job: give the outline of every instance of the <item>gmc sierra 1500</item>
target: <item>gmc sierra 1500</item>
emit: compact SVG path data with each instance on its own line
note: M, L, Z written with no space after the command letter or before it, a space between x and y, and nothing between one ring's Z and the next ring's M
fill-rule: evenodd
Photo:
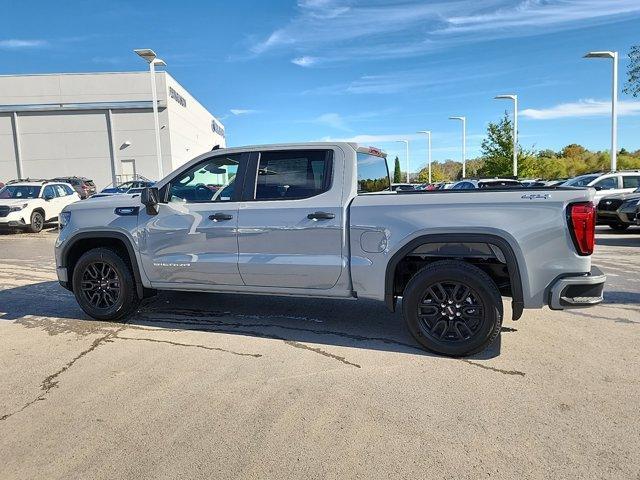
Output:
M512 318L519 318L526 307L559 309L589 306L601 302L605 276L590 263L594 244L595 211L592 190L565 187L524 189L409 191L392 192L385 153L350 143L305 143L221 149L199 156L139 195L124 195L89 200L67 206L61 216L62 229L56 244L57 274L61 285L73 291L84 312L97 319L118 320L134 312L140 300L158 290L172 290L377 299L393 310L399 297L410 332L425 348L445 355L468 355L486 348L500 332L503 314L502 296L511 297Z

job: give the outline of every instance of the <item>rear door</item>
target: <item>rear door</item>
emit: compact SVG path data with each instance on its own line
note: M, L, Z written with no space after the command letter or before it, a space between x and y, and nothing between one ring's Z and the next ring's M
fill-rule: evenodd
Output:
M319 289L329 289L336 284L345 265L342 257L343 233L343 215L341 205L341 178L336 178L334 167L334 149L300 149L296 150L279 150L258 152L254 155L245 185L245 192L238 216L239 271L245 284L250 286Z
M148 215L143 208L139 212L140 249L144 271L154 286L160 287L171 284L187 284L207 286L224 285L243 285L242 280L238 271L238 246L237 242L238 204L240 188L236 189L236 185L242 185L249 155L245 153L212 155L176 174L169 184L166 201L160 204L158 215Z

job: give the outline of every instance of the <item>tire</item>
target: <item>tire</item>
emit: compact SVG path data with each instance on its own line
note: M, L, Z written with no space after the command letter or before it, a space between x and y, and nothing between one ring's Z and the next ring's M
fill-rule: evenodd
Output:
M462 261L450 260L433 262L415 274L405 288L402 305L404 318L411 333L422 346L435 353L454 357L467 356L482 351L490 345L500 333L503 316L502 300L499 290L491 278L479 268Z
M609 224L609 226L612 230L617 231L624 231L628 229L630 225L628 224L620 223L617 223L613 224Z
M116 321L124 319L136 310L140 302L136 290L135 279L128 262L117 252L108 248L95 248L84 253L77 262L73 271L72 284L74 294L78 303L85 313L95 319L100 320Z
M45 222L44 216L41 212L37 211L33 211L30 218L30 223L26 230L32 233L38 233L43 230L44 224L44 220Z

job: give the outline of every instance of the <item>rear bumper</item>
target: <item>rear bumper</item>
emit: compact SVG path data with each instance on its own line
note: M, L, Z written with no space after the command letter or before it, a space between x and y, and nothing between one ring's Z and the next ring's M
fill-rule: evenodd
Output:
M554 310L559 310L573 308L583 308L599 304L603 301L603 293L606 277L602 271L596 267L592 267L591 272L586 274L559 278L551 285L549 296L549 307Z

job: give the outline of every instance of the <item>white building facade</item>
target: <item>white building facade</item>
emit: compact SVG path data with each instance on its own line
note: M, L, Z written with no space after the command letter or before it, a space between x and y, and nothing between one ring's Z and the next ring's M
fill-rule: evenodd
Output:
M140 176L153 180L160 180L156 151L155 127L152 108L151 79L149 71L125 73L49 74L0 76L0 182L18 178L51 178L65 176L78 176L93 179L99 189L115 182L119 183ZM163 176L195 157L217 146L226 147L223 125L165 71L156 74Z

